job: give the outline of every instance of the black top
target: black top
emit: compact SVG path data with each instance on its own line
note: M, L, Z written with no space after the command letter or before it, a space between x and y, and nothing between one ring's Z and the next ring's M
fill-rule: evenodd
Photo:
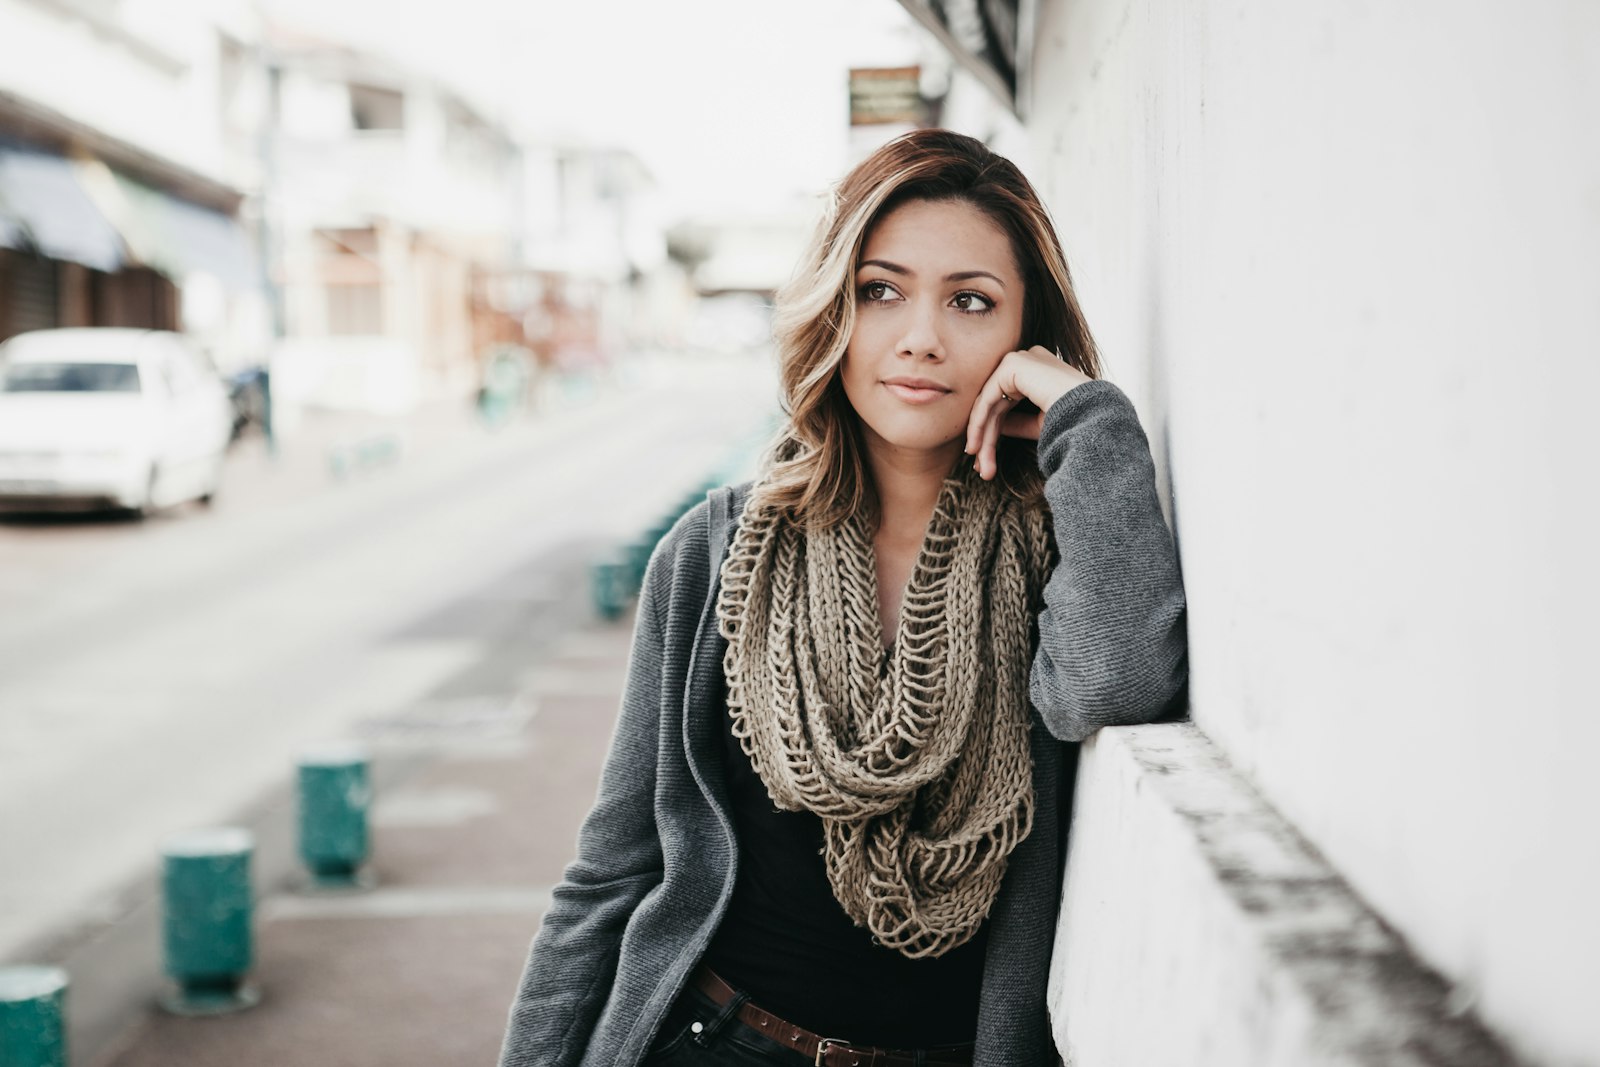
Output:
M889 1048L913 1048L973 1041L975 1035L987 924L969 941L937 958L913 959L875 943L867 928L855 926L831 892L824 865L822 820L811 813L778 811L731 730L731 715L724 714L724 749L739 855L737 879L727 913L708 949L704 962L733 987L749 994L753 1004L824 1037Z

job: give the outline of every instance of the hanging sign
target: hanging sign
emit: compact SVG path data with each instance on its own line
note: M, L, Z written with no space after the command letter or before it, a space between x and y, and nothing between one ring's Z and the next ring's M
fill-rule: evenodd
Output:
M922 125L925 121L926 109L920 91L920 66L890 68L852 68L849 73L850 125L855 126L894 124Z

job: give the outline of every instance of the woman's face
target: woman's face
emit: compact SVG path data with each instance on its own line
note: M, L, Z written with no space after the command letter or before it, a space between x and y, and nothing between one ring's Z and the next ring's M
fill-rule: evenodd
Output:
M1005 354L1020 347L1024 288L1008 237L986 214L964 201L914 201L907 202L880 219L868 234L855 278L856 318L840 373L845 394L861 421L868 446L875 451L948 452L951 464L964 439L968 420L979 391Z

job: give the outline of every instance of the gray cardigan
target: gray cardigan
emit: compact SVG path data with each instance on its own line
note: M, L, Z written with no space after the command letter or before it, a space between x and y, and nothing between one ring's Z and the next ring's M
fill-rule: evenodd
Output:
M501 1067L633 1067L643 1058L666 1013L704 952L732 895L738 858L722 763L723 651L714 611L719 569L749 485L719 489L683 517L655 549L645 577L618 721L596 800L579 833L577 855L554 890L512 1007ZM1054 1063L1045 999L1053 932L1060 896L1074 745L1103 725L1148 722L1175 708L1186 679L1185 603L1173 543L1159 509L1148 445L1131 403L1115 385L1099 380L1071 389L1046 412L1037 453L1061 558L1045 589L1030 683L1036 815L1032 832L1014 852L989 919L975 1058L980 1067Z

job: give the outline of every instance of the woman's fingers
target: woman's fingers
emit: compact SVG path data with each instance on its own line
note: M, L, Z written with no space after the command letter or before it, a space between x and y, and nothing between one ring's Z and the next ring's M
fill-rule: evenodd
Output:
M986 479L994 478L998 470L997 450L1000 433L1000 421L1004 414L1009 410L1009 406L997 406L985 424L980 456L981 464L979 470L980 475ZM1002 400L1001 405L1009 405L1009 400Z
M981 441L982 427L989 421L1002 415L1025 396L1016 380L1013 361L1019 354L1012 352L1003 356L988 379L980 389L969 418L968 435L969 451L975 452Z
M1002 435L1038 440L1044 414L1060 396L1091 379L1052 352L1038 345L1025 351L1014 351L1003 356L979 393L969 417L965 450L974 457L974 464L981 477L992 480L998 470L997 447ZM1033 405L1022 413L1015 410L1024 399Z
M1091 379L1051 351L1039 345L1026 350L1004 354L980 392L969 418L966 451L973 455L976 468L984 479L992 479L998 471L997 448L1000 436L1013 436L1037 440L1042 427L1043 415L1063 394ZM1013 410L1025 399L1033 406L1022 413Z
M1022 398L1007 392L991 382L995 395L988 397L979 425L975 460L980 477L991 480L998 471L997 447L1000 436L1015 407L1021 402Z
M996 450L1003 423L1014 407L1024 399L1009 365L1015 354L1008 354L1003 357L993 373L980 390L970 414L967 430L966 451L974 457L974 465L981 477L988 479L993 478L998 468Z
M983 428L995 403L999 397L999 392L992 379L981 388L970 412L966 434L965 451L976 457L981 443Z

